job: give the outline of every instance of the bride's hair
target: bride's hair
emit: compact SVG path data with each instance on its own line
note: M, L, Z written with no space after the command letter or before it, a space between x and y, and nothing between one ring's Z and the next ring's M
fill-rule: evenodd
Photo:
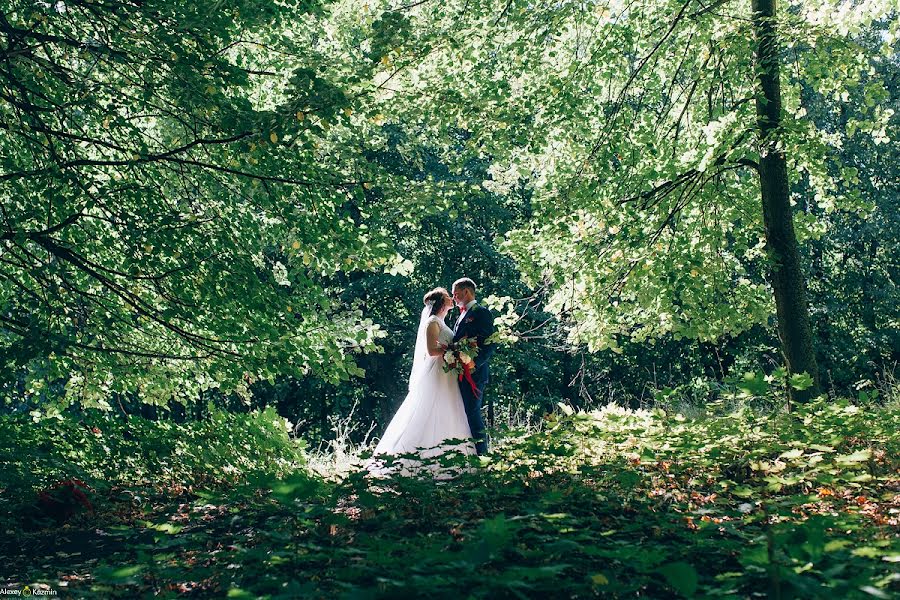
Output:
M450 297L449 291L442 287L438 287L425 294L422 302L426 305L431 303L431 315L436 315L443 306L445 299Z

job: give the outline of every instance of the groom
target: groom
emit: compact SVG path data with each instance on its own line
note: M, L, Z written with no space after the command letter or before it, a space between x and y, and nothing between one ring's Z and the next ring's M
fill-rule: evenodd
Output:
M462 278L454 282L452 289L453 298L461 313L454 328L454 343L468 337L476 339L479 350L472 375L478 393L474 393L468 381L462 380L459 384L472 435L476 442L476 451L478 455L486 455L488 448L488 438L481 411L485 388L489 380L489 360L495 349L494 344L486 344L485 340L494 333L493 317L490 311L476 302L476 284L470 278Z

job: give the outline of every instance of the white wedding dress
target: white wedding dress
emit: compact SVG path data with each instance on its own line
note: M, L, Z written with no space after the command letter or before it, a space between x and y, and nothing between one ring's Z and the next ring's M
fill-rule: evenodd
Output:
M444 372L441 357L431 357L427 351L426 330L434 322L439 326L438 343L449 344L453 339L453 331L438 316L429 316L430 307L426 307L420 320L413 366L411 371L408 394L389 424L366 467L372 475L381 476L397 473L408 475L429 472L436 478L444 478L452 474L452 469L441 468L435 461L427 462L420 459L433 459L449 452L457 452L467 455L475 455L475 447L471 439L471 433L456 375ZM416 454L418 458L409 457L390 459L382 455L399 455Z

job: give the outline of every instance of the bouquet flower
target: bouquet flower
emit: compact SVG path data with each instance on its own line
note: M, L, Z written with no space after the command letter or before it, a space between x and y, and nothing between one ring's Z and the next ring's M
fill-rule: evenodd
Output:
M466 337L458 341L448 345L444 354L442 367L445 372L451 372L455 373L461 382L464 378L470 385L476 397L480 394L472 377L472 371L475 365L475 358L478 354L479 349L477 343L477 339Z

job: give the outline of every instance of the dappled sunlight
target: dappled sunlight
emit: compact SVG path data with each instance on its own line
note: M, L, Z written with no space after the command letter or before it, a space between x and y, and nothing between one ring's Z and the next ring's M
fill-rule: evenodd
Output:
M436 466L464 468L453 480L438 480L427 466L413 473L374 478L361 468L330 478L305 469L293 446L276 441L285 432L264 415L246 419L251 461L238 479L225 476L220 464L233 462L226 453L207 459L202 468L224 475L217 481L195 471L194 483L137 484L150 475L114 454L100 468L115 486L90 492L98 514L80 513L62 527L62 538L36 520L26 531L22 522L5 524L30 542L3 551L21 577L53 582L70 589L118 594L168 591L258 595L286 589L288 595L374 589L380 594L450 594L460 583L480 594L553 594L559 577L566 577L567 596L685 594L748 595L778 579L780 585L796 591L829 590L846 598L864 586L889 585L891 568L900 557L896 534L900 504L898 411L873 405L864 410L844 401L811 403L792 415L739 412L690 420L658 410L633 410L612 406L584 413L566 408L547 416L541 431L508 433L487 459L448 454L431 459ZM144 423L147 439L164 445L173 428ZM77 432L46 421L35 427L57 427L56 434L69 439ZM92 464L85 454L70 466L80 470ZM67 550L65 539L80 539L80 551ZM34 563L34 551L54 558ZM220 429L208 439L231 436ZM138 445L115 450L128 455Z
M0 595L131 598L520 600L534 598L847 600L900 598L900 464L900 192L900 0L151 0L5 0L0 12L0 493Z

